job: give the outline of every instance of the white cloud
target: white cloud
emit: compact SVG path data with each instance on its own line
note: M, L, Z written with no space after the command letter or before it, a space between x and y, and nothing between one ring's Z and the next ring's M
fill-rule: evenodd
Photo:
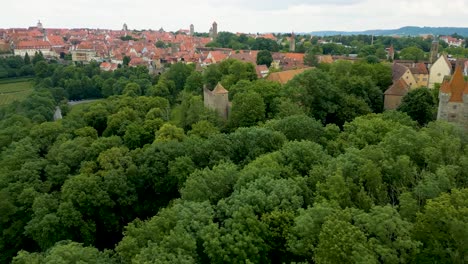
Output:
M421 26L467 26L468 0L452 0L449 5L445 0L394 0L390 1L376 0L333 0L329 1L309 0L270 1L264 0L231 0L228 4L220 0L207 0L191 1L173 0L169 1L131 0L80 0L68 1L50 0L46 2L27 0L17 0L9 3L8 12L3 13L0 17L0 27L27 27L35 24L37 19L41 19L45 27L75 27L106 28L119 29L125 21L130 28L145 29L158 29L162 27L167 30L177 30L181 28L188 28L189 24L194 23L196 31L207 32L213 21L217 21L219 30L238 32L287 32L291 31L302 32L321 30L360 30L380 28L395 28L408 25Z

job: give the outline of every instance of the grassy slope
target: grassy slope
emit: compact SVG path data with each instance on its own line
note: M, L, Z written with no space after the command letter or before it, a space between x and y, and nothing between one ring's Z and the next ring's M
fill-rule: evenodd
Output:
M14 101L18 100L22 100L28 96L33 90L32 87L32 83L28 81L24 81L22 82L4 83L0 83L0 105L6 105L11 103Z

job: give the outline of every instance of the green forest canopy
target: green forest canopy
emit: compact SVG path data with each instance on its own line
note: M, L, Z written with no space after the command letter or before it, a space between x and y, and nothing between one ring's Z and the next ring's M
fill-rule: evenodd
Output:
M329 67L306 71L284 86L256 78L251 66L236 61L227 61L211 67L200 75L190 66L178 64L159 77L150 76L143 68L123 68L111 73L101 72L95 64L80 67L36 62L36 89L25 101L0 109L0 262L27 263L298 263L465 263L468 256L468 215L468 157L466 135L453 125L437 121L421 126L404 113L393 111L382 112L382 91L392 82L389 65L337 62ZM215 83L219 81L230 91L233 98L233 112L229 120L220 120L217 114L205 108L197 85ZM64 118L56 122L51 121L54 108L68 99L101 98L106 99L74 111L64 111ZM255 119L247 119L246 110L257 109Z

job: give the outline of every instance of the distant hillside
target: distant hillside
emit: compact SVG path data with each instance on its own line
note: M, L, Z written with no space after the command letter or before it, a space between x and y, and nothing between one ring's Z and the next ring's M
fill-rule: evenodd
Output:
M374 30L358 31L322 31L310 32L311 34L319 36L342 35L356 35L360 34L371 35L404 35L417 36L422 34L443 35L450 35L456 33L463 36L468 37L468 28L454 27L420 27L408 26L397 29L390 29L386 30L378 29Z

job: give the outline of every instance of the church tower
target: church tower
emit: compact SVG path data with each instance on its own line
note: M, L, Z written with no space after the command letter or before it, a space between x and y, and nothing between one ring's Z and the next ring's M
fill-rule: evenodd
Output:
M40 20L38 20L37 27L40 31L41 30L43 29L43 26Z
M213 22L212 27L212 38L215 39L216 39L218 35L218 31L217 24L216 22Z
M437 38L435 38L431 45L430 56L430 63L432 64L437 60L438 56L439 42Z
M122 31L126 31L124 32L128 31L128 27L126 23L124 23L122 29Z
M390 48L388 50L387 58L389 61L393 61L395 56L395 50L393 44L391 44Z
M192 23L190 26L190 36L193 36L194 34L194 26Z
M292 32L289 45L289 51L291 52L295 52L296 48L296 43L295 36L294 32Z

